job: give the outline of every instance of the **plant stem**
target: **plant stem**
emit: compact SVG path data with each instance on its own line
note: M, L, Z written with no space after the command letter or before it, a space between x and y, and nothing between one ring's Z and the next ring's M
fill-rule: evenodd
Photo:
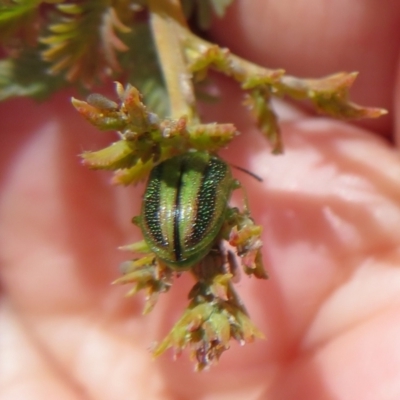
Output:
M191 74L188 70L187 65L182 46L182 39L180 32L188 29L186 23L179 0L148 0L148 3L151 15L151 25L154 38L170 101L170 113L171 118L176 119L186 116L189 122L199 123L196 109L195 98Z

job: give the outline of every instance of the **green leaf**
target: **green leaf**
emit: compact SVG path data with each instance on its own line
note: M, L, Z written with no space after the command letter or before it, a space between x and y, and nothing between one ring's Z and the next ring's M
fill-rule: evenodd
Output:
M130 28L122 21L130 18L133 14L125 0L86 0L75 5L67 4L60 4L56 6L58 12L54 14L51 22L48 26L48 30L40 41L48 47L42 54L43 58L51 63L51 70L53 74L64 73L67 80L72 82L77 81L88 87L103 80L112 73L121 72L116 53L128 50L127 45L119 38L122 34L130 31Z
M203 30L207 30L210 27L212 19L213 12L217 17L222 18L224 15L228 6L234 1L232 0L182 0L182 6L187 19L193 19L196 23L199 28Z
M130 33L126 33L122 37L124 41L129 47L128 51L120 54L119 59L121 66L127 73L127 81L139 89L144 98L144 102L148 108L162 118L169 114L169 100L167 92L159 65L150 28L147 23L142 23L135 26Z
M203 30L207 30L210 27L212 19L212 8L210 3L208 0L204 1L205 0L201 1L197 1L197 21L199 28Z
M256 120L258 127L272 145L272 152L275 154L279 154L283 152L283 145L281 136L277 117L270 103L270 94L268 90L262 87L260 87L250 91L245 101L245 105L249 108Z
M214 12L217 16L221 18L225 15L226 9L230 6L233 1L234 0L211 0L211 4L213 8Z
M33 49L29 49L22 52L18 59L9 58L0 61L0 101L9 98L17 96L29 96L41 100L49 96L50 94L64 86L65 84L62 78L51 75L47 72L48 68L48 64L41 60L37 52Z
M85 165L93 169L115 170L121 168L128 168L135 164L138 160L138 158L129 142L124 140L120 140L107 147L97 151L84 152L81 156Z
M285 94L297 99L309 99L320 113L328 114L336 118L376 118L388 113L384 109L360 106L349 101L349 91L358 74L354 72L350 73L341 72L317 79L302 79L291 76L283 76L280 82L276 87L278 94Z
M0 6L0 38L3 39L14 34L21 29L26 29L32 18L34 18L39 10L39 6L42 0L11 0L6 2L4 0Z

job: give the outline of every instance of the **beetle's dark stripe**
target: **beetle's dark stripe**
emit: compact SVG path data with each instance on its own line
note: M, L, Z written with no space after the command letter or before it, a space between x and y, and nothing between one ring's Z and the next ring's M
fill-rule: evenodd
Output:
M158 244L163 246L167 245L161 229L160 212L160 198L161 190L160 190L162 178L163 170L162 166L158 166L152 170L147 189L146 190L144 201L145 202L144 213L143 212L144 223L147 227L147 232L151 233L153 240Z
M209 229L210 225L214 223L214 216L216 209L216 203L219 192L217 189L219 187L219 183L223 180L226 175L227 171L226 165L216 158L210 158L209 162L204 171L196 200L196 204L197 212L193 224L193 228L187 244L190 245L200 242L206 234L207 230Z
M186 159L184 159L180 166L180 170L176 193L174 215L173 232L173 236L174 240L173 249L176 261L180 261L182 258L182 248L180 238L180 231L179 231L181 215L180 216L181 204L181 191L183 190L182 179L184 173L186 169Z

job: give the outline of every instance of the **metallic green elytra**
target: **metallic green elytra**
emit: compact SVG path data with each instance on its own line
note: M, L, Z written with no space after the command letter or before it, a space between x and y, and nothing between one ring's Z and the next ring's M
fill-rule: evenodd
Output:
M217 156L205 152L197 151L187 153L164 161L153 169L150 175L144 195L140 219L140 224L144 238L151 251L168 266L177 270L189 269L206 255L215 241L224 221L230 197L236 183L232 176L229 166Z

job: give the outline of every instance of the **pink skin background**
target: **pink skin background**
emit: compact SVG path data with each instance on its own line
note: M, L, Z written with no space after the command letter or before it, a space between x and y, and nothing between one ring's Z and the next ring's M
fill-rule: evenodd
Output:
M306 77L317 77L344 70L361 72L351 94L353 100L364 105L386 107L391 113L382 119L351 124L325 118L278 103L286 155L272 157L267 144L242 106L239 89L225 78L219 81L222 100L216 108L202 107L205 120L236 123L242 134L222 154L227 160L255 172L265 180L262 184L237 171L237 175L247 189L255 220L264 227L264 259L271 278L267 282L243 277L236 286L252 317L267 339L242 347L234 344L211 371L195 374L186 354L174 362L170 352L153 362L149 349L152 341L162 339L187 304L186 296L192 284L190 276L178 278L170 294L165 295L150 315L141 317L142 297L124 299L127 288L109 285L118 275L117 265L130 255L116 251L117 246L137 240L140 232L130 224L130 218L138 213L143 186L124 188L109 185L110 173L89 171L80 165L77 155L84 150L100 148L113 140L113 134L97 132L72 109L68 98L76 93L66 91L39 105L25 99L9 101L0 105L0 186L0 279L0 400L87 399L215 400L254 399L383 400L400 399L400 158L397 146L399 109L400 4L398 0L296 0L237 0L223 22L213 28L213 37L239 54L271 68L284 67L290 74Z

